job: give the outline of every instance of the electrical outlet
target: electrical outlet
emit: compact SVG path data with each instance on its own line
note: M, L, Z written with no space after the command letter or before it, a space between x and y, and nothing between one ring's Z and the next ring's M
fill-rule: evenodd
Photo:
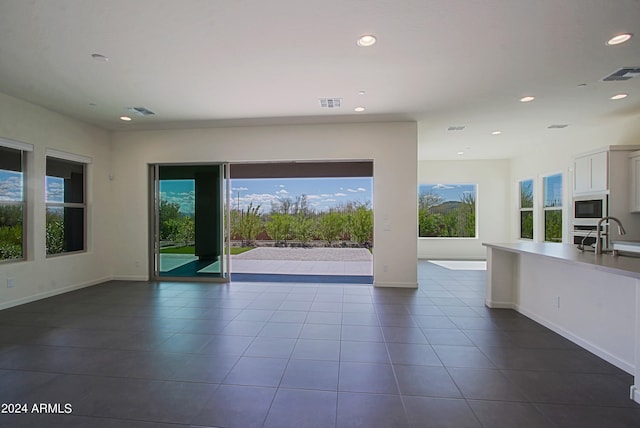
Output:
M15 286L15 282L14 278L7 278L7 288L13 288Z

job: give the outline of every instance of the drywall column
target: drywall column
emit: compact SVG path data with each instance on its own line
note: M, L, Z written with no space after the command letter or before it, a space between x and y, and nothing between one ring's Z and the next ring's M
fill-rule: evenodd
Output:
M515 253L500 250L489 247L487 249L487 279L485 303L487 307L494 308L514 308L514 290L516 286L519 256Z
M636 296L635 307L636 305L635 314L636 314L635 319L635 358L634 383L630 389L630 398L636 402L640 403L640 280L636 280Z

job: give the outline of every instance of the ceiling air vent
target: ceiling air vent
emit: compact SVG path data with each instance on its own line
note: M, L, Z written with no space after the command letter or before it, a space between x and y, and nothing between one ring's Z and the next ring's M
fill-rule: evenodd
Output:
M621 81L628 80L634 77L640 76L640 67L626 67L618 70L610 75L603 78L602 81Z
M156 114L152 111L144 107L131 107L127 108L127 110L134 114L141 116L146 116L152 115Z
M448 126L448 131L460 131L465 129L465 126L450 126L449 128Z
M342 99L340 98L321 98L319 99L321 108L340 108L341 106Z
M568 124L553 124L547 127L550 129L562 129L568 127Z

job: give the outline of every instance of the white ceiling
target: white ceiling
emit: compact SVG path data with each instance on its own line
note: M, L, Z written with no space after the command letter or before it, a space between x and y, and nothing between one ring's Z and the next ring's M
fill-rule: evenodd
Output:
M640 76L625 82L601 82L602 78L624 66L640 66L640 0L179 0L0 0L0 91L109 130L265 124L405 120L419 121L419 157L424 159L507 158L521 154L533 142L544 140L551 133L567 133L622 117L640 117ZM143 106L157 113L151 117L137 117L127 125L118 119L130 107ZM604 42L621 31L637 34L626 44L609 47ZM319 97L342 97L341 109L320 109ZM375 34L379 42L370 48L357 47L356 40L362 34ZM517 101L524 95L536 95L536 101L525 104ZM609 97L624 91L630 97L612 102ZM94 52L109 57L108 63L94 60ZM465 131L446 131L451 125L466 125ZM550 124L570 124L566 129L546 129ZM354 113L355 106L365 106L365 113ZM500 129L503 135L491 136L491 131Z

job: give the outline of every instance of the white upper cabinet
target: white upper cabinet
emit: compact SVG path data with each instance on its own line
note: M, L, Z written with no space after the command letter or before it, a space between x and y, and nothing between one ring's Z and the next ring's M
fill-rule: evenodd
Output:
M596 153L582 156L575 158L574 163L574 183L573 194L582 194L604 192L608 191L608 152L604 151Z

